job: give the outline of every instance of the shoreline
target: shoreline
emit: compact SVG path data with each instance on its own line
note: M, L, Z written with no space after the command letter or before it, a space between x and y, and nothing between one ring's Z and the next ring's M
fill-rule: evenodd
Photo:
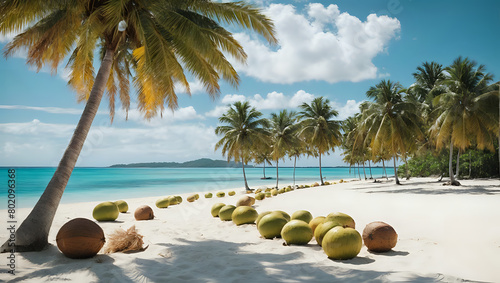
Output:
M134 224L144 239L145 245L150 245L146 251L135 253L98 254L94 259L72 260L61 255L55 244L55 236L61 226L72 218L81 217L92 219L92 209L99 201L59 205L49 236L50 248L41 252L16 254L18 262L17 278L20 282L31 281L103 281L130 282L138 280L160 282L168 278L173 281L212 282L254 280L261 282L297 282L304 281L327 282L336 281L349 282L372 281L378 282L395 281L418 282L452 282L464 280L494 282L500 280L499 260L500 244L500 227L492 220L500 218L500 184L498 179L461 180L463 187L444 186L433 178L413 178L408 181L401 180L403 185L397 186L394 181L375 183L371 180L353 181L346 183L297 190L259 201L254 206L259 213L269 210L283 210L290 214L299 209L307 209L314 217L338 211L351 215L356 220L356 230L361 233L366 225L373 221L383 221L393 226L400 237L392 252L385 254L370 253L363 247L358 257L347 261L330 261L313 239L307 246L283 246L281 239L269 240L261 239L255 225L236 226L231 222L224 222L210 216L210 207L217 202L233 204L244 194L243 187L221 191L235 191L237 195L206 199L200 192L200 199L192 203L186 202L186 197L194 192L184 193L182 204L159 210L154 205L157 197L126 199L130 212L120 215L116 222L97 222L108 236L117 228L127 229ZM155 213L155 219L148 221L134 221L133 210L143 204L151 205ZM23 216L30 208L18 210L17 218L19 225ZM7 231L0 231L0 239L5 239ZM6 215L6 210L0 210L1 215ZM4 272L6 267L1 266L0 271Z

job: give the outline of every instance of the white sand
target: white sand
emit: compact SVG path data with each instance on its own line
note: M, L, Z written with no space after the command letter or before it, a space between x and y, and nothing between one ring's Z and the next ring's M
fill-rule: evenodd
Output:
M267 240L260 237L255 225L236 226L231 222L224 222L210 216L210 207L218 201L233 205L244 193L240 190L233 197L205 199L200 192L200 199L192 204L185 201L187 193L182 204L164 209L157 209L154 204L157 198L127 199L131 212L120 215L116 222L98 223L108 235L119 227L126 229L135 224L149 248L143 252L133 253L98 254L95 258L80 260L67 259L56 247L55 237L60 227L69 220L78 217L92 218L92 209L98 202L60 205L48 241L53 245L41 252L16 254L16 277L6 273L7 254L0 255L0 281L23 282L67 281L82 282L318 282L452 282L475 281L500 282L500 183L499 179L485 180L461 180L463 187L444 186L431 178L414 178L398 186L391 182L354 181L342 184L298 190L257 202L255 206L258 212L282 209L290 214L299 209L305 209L318 216L338 211L350 214L356 221L356 228L361 234L366 224L375 221L383 221L392 225L400 236L394 251L384 254L369 253L364 245L357 258L345 261L331 261L313 239L307 246L283 246L283 239ZM148 221L135 221L133 215L135 208L146 203L154 208L156 219ZM18 220L23 219L29 211L21 208L18 212ZM8 231L1 228L0 235L3 243ZM0 213L5 224L7 213L4 209Z

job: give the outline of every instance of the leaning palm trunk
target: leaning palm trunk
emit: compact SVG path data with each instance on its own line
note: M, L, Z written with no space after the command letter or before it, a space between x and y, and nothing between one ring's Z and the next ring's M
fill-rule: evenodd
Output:
M294 159L294 163L293 176L293 186L295 189L295 176L296 162L297 157L295 155Z
M322 175L321 159L321 155L322 155L320 152L319 157L319 169L320 173L321 185L324 185L324 183Z
M278 187L279 183L279 171L278 167L279 163L279 160L277 160L276 163L276 189L280 188Z
M246 190L250 190L249 186L248 185L246 176L244 164L244 160L242 158L242 167L244 179L245 187Z
M409 170L408 164L406 156L405 156L404 160L405 162L405 166L406 180L409 180L410 179Z
M16 233L15 251L19 252L30 251L39 251L45 248L48 243L48 235L56 212L61 198L71 175L97 112L109 77L114 55L114 51L108 49L105 54L87 102L81 117L68 146L65 151L61 160L53 176L42 195L28 216L22 223ZM6 241L1 248L2 252L10 251L11 249Z
M388 178L385 165L385 162L382 158L383 166L383 171L385 174L386 180L388 180Z
M397 173L396 161L396 157L395 155L393 156L394 168L395 180L397 185L401 185L400 184Z
M450 148L449 165L449 169L450 181L451 185L454 185L457 186L461 184L456 180L455 179L453 172L452 162L453 160L453 141L451 141L450 144Z
M264 160L263 167L263 178L266 179L267 179L265 173L265 163L266 163Z
M365 163L363 160L363 167L364 177L366 181L367 179L365 168Z
M358 164L358 172L359 180L361 180L360 170L360 166L358 161L357 166Z
M372 173L370 160L368 160L369 166L370 175L370 179L373 179Z
M459 165L460 151L459 149L457 153L456 168L456 178L457 180L460 179L459 174L459 167L460 169Z

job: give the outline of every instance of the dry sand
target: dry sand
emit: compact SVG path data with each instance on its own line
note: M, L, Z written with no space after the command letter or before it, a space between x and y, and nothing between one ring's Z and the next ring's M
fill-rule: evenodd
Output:
M338 261L329 260L314 239L306 246L283 246L283 239L267 240L260 237L255 225L236 226L231 222L223 222L211 216L210 209L215 202L234 204L244 193L240 187L235 196L218 198L206 199L201 192L200 199L193 203L186 202L186 193L182 204L159 210L155 206L156 197L137 199L125 199L131 208L129 213L121 214L115 222L98 223L107 235L119 228L127 229L134 224L149 246L144 252L130 253L99 254L93 258L80 260L67 259L57 248L55 238L60 227L70 219L81 217L92 219L92 209L98 202L60 205L49 236L50 247L44 251L16 254L16 276L7 273L7 254L1 254L0 281L19 282L205 282L436 282L500 282L500 183L499 179L481 180L462 180L462 187L445 186L431 178L414 178L408 181L402 180L403 185L397 187L394 182L352 181L347 183L297 190L259 201L254 206L258 212L282 209L291 215L295 210L305 209L318 216L338 211L351 215L356 220L356 229L361 233L366 225L373 221L383 221L392 225L400 237L393 251L383 254L370 253L364 246L358 256L352 260ZM133 215L135 208L144 204L153 207L156 218L149 221L135 221ZM19 209L18 220L25 218L29 210ZM1 228L0 236L3 242L8 232ZM7 213L4 209L0 213L5 224Z

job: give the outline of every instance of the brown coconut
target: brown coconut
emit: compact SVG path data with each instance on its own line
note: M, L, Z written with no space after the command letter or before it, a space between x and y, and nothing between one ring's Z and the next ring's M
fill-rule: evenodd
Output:
M147 205L142 205L144 206L141 206L135 210L134 216L136 220L149 220L154 218L154 214L152 208Z
M189 202L194 202L196 199L197 201L197 199L196 195L190 195L192 196L188 196L186 200Z
M93 257L98 253L105 243L105 236L101 227L91 220L83 218L76 218L67 222L61 227L56 236L56 242L59 249L65 256L76 259Z
M368 224L363 231L362 237L365 244L368 250L375 252L385 252L389 251L396 246L398 236L396 232L393 227L386 223L378 221Z
M238 200L236 204L236 207L243 206L253 206L251 205L255 204L255 198L248 196L244 196Z

